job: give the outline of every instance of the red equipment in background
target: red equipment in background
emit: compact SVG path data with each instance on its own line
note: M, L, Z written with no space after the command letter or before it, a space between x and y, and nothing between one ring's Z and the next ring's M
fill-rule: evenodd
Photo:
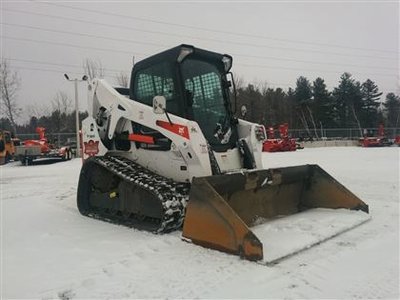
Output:
M47 139L45 136L45 128L41 127L37 127L35 132L39 134L39 140L25 140L23 143L24 146L29 147L36 146L40 146L41 153L46 153L50 152L51 148L54 145L49 144Z
M60 148L49 142L45 135L45 128L41 127L37 127L36 131L39 135L39 140L26 140L22 142L22 145L16 147L15 155L22 163L27 165L31 164L34 159L41 158L59 158L64 160L68 160L72 158L72 151L70 147L66 146L60 147Z
M379 124L378 132L377 136L371 136L371 134L366 133L363 138L359 138L359 145L363 147L378 147L389 146L393 144L388 140L388 139L385 134L384 128L383 124Z
M398 145L400 148L400 135L399 135L397 136L396 136L394 140L394 144Z
M263 147L263 151L266 152L277 152L292 151L296 151L297 147L296 140L292 138L289 137L288 129L288 125L289 124L286 123L279 125L278 129L279 129L280 138L275 138L275 134L274 129L273 127L269 127L267 131L267 138L264 142Z

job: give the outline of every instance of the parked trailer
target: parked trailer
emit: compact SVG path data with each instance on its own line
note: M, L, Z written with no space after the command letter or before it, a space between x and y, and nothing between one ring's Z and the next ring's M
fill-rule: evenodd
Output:
M58 158L61 160L70 160L72 157L72 151L70 146L57 147L53 144L48 142L48 140L45 136L45 128L41 127L37 127L36 131L39 135L39 140L26 140L22 142L22 145L16 147L15 153L15 157L20 160L22 164L26 165L30 165L35 159L44 158Z

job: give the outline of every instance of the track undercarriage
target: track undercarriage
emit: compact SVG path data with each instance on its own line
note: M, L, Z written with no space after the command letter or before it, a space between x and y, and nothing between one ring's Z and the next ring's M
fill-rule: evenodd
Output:
M181 228L184 219L185 209L189 195L190 184L175 182L153 173L125 158L116 156L98 156L86 161L81 171L78 189L78 209L84 215L110 222L140 229L159 233L172 231Z

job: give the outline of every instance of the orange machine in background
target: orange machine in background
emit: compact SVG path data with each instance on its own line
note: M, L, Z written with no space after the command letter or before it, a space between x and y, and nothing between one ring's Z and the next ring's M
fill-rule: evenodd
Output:
M363 147L378 147L391 146L392 144L386 136L384 129L384 125L380 124L378 128L378 132L377 136L373 136L370 134L366 133L363 137L359 139L359 145Z
M55 145L49 144L48 140L45 136L45 128L43 127L37 127L35 132L39 134L39 140L25 140L23 143L24 146L28 147L39 146L40 148L41 153L49 153L54 146Z
M394 144L398 145L400 148L400 135L399 135L397 136L396 136L394 140Z
M45 135L46 128L41 127L37 127L35 132L39 134L39 140L32 139L23 141L21 146L16 147L15 155L23 164L27 165L31 164L34 159L43 158L59 158L63 160L68 160L72 158L72 151L69 146L59 147L49 142Z
M13 157L15 153L15 145L12 136L11 132L3 130L0 130L0 165L4 164L10 161Z
M292 151L296 151L297 147L296 140L292 138L289 137L288 129L288 125L289 124L286 123L279 125L278 129L279 129L280 138L275 138L275 131L273 127L269 127L267 131L267 138L264 142L263 147L263 151L266 152L277 152Z

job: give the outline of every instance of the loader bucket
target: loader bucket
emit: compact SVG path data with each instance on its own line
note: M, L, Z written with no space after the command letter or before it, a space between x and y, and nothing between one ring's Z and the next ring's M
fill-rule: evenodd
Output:
M259 170L196 178L193 179L183 227L183 237L198 245L238 255L249 260L262 260L264 256L263 244L269 241L261 241L252 231L250 227L257 227L275 220L285 219L280 217L298 214L317 208L330 209L326 211L345 211L340 209L360 210L368 213L368 206L316 164L282 168ZM336 219L324 217L324 210L318 212L320 218L325 218L331 223L342 223ZM318 224L317 227L333 227L328 223L324 225ZM331 235L337 235L342 228L332 232ZM312 217L304 215L303 219Z

